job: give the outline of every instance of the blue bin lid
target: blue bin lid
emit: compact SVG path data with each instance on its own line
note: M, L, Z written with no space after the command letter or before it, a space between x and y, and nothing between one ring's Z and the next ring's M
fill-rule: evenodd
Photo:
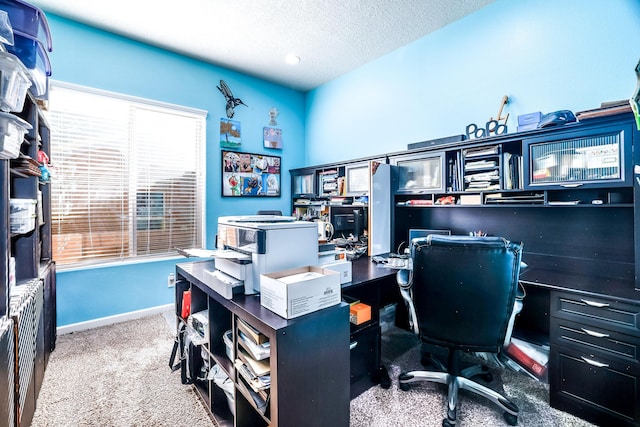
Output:
M41 41L21 32L22 31L14 30L15 42L13 46L6 46L7 51L18 57L23 63L27 69L38 69L45 73L47 76L51 76L51 64L47 53Z
M0 9L4 10L8 13L11 24L15 32L17 30L34 38L40 40L50 53L52 50L52 41L49 26L45 14L41 9L22 0L0 0Z

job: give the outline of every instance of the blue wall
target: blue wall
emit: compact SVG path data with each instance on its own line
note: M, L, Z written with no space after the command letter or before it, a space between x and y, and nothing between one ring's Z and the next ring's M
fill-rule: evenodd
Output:
M640 57L640 3L636 0L517 0L498 0L479 11L314 90L304 94L234 72L176 55L49 15L55 48L51 56L54 79L208 110L207 191L207 245L212 248L217 216L252 213L259 208L289 210L288 169L404 150L408 143L463 133L468 123L482 124L497 113L502 95L508 95L509 130L514 131L517 115L533 111L548 112L561 109L577 111L597 107L601 102L629 98L637 84L632 70ZM58 323L63 325L169 303L174 295L165 282L176 261L164 261L58 273ZM284 132L283 169L283 197L276 200L229 200L220 198L218 120L224 116L224 102L214 85L223 78L250 108L237 107L237 119L242 122L243 151L262 152L261 129L268 122L267 111L274 105L282 112L278 120Z
M599 107L601 102L628 99L636 87L634 69L640 57L640 1L636 0L517 0L498 0L483 9L314 90L307 95L306 130L307 164L320 164L405 150L409 143L465 133L466 126L471 123L482 125L492 116L496 117L503 95L511 99L505 111L510 114L508 125L510 131L516 131L517 115L535 111L548 112L564 109L577 111Z
M304 94L290 89L159 49L48 14L55 50L50 55L53 72L52 79L209 111L207 120L206 243L209 248L213 247L218 215L254 214L257 209L277 209L290 213L290 200L289 169L304 166ZM61 326L171 303L173 299L173 290L167 287L167 275L175 270L175 263L186 261L183 257L174 260L127 264L71 271L60 271L57 276L58 325ZM282 196L278 198L265 198L242 200L221 198L219 130L219 119L226 116L224 98L216 88L221 79L228 83L235 95L242 98L249 107L237 107L234 119L240 121L242 126L242 151L282 156ZM280 150L263 149L262 128L269 123L268 111L274 106L279 110L278 125L283 131L284 148Z

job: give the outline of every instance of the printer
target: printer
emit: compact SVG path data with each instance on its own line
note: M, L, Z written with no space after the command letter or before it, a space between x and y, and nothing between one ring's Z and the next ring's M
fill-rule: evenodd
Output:
M260 293L260 275L288 269L318 265L318 245L317 226L314 222L298 221L293 217L274 215L251 215L249 216L224 216L218 218L217 243L218 254L214 255L216 271L210 273L215 276L214 281L219 281L227 285L225 293L219 291L221 283L214 288L230 300L234 292L229 291L230 287L234 288L242 285L245 295Z

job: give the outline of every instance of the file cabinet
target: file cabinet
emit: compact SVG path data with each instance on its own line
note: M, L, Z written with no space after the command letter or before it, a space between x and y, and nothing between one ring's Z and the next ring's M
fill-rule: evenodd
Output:
M640 301L628 301L601 295L592 295L568 292L551 291L551 317L550 328L551 350L550 373L550 402L553 407L572 413L579 413L581 417L602 425L620 425L637 426L640 420Z

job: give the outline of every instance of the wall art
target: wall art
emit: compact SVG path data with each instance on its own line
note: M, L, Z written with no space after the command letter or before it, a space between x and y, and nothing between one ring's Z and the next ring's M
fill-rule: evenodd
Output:
M278 197L282 194L280 190L281 184L281 158L278 156L272 156L259 154L228 151L221 151L222 165L222 196L227 197Z

